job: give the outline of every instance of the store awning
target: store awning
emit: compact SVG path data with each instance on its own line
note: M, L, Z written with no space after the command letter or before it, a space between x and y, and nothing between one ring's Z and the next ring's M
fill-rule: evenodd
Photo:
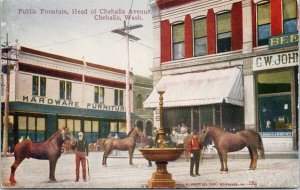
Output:
M203 72L181 74L179 75L173 75L163 76L155 87L151 94L144 103L145 108L158 108L159 95L156 89L161 88L165 90L164 97L164 107L171 107L194 106L213 104L225 102L225 103L229 103L234 105L243 106L243 96L242 73L242 69L239 67L235 67L231 68L216 70L211 70Z

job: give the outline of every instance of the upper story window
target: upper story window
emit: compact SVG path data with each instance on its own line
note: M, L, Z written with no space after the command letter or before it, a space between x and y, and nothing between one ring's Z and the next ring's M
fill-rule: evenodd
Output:
M101 87L95 86L94 99L95 103L105 104L104 103L104 87Z
M136 98L136 108L141 109L142 107L142 95L140 94L138 94Z
M185 56L184 37L184 25L185 24L181 23L172 26L172 41L173 55L173 59L175 60L179 59L183 59Z
M264 45L268 45L268 43L270 35L270 3L268 2L269 3L265 3L257 5L257 20L258 38L258 46Z
M60 81L60 99L71 99L72 89L72 83L69 81Z
M290 33L294 33L297 32L297 5L296 0L284 0L282 1L283 15L283 28L284 34Z
M32 95L39 96L46 96L46 79L45 77L33 76L32 79Z
M227 13L218 14L217 17L217 52L219 53L224 52L231 51L231 35L232 37L231 30L231 16L230 12L225 12Z
M121 90L117 90L117 88L114 92L114 104L118 106L119 104L119 106L123 106L123 92L125 91Z
M207 33L206 22L206 18L204 18L200 19L194 20L194 56L200 56L207 55Z

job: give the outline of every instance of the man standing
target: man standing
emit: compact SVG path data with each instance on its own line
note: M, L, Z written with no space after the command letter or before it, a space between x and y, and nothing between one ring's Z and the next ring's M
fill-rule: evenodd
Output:
M75 144L76 166L76 178L75 182L78 182L79 180L79 171L80 163L81 161L82 169L83 180L86 181L86 159L88 159L88 145L84 139L83 138L83 133L79 131L78 136L79 139L78 139Z
M196 175L200 176L199 171L199 164L201 151L202 149L199 139L196 134L193 134L191 141L189 142L190 152L191 159L190 164L190 175L193 177L197 176ZM195 174L196 174L195 176L193 172L194 166L195 164Z
M153 148L154 146L155 137L154 136L150 137L152 136L148 136L148 143L147 148ZM148 167L152 167L152 163L149 159L148 162Z

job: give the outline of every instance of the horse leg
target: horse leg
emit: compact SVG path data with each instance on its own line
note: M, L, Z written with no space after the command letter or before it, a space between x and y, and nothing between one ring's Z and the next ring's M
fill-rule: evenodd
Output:
M11 167L11 172L9 180L12 185L16 183L15 178L15 172L17 168L21 163L24 159L25 158L18 158L20 159L15 159L15 160L12 166Z
M58 159L51 159L49 160L50 168L49 166L50 170L49 177L50 181L56 181L55 176L55 171L57 160Z
M102 165L105 165L105 156L106 152L103 153Z
M129 164L132 165L133 165L132 159L133 155L133 150L130 149L128 152L129 154Z
M249 170L252 168L253 164L253 152L251 147L246 147L248 148L251 160L249 168Z
M224 170L224 168L222 155L218 150L218 154L220 159L221 167L220 172L223 172Z
M256 169L257 165L258 153L257 149L252 149L253 153L253 164L251 169L254 170Z
M222 155L224 166L225 167L224 170L227 174L228 172L227 159L227 152L221 153L224 155Z

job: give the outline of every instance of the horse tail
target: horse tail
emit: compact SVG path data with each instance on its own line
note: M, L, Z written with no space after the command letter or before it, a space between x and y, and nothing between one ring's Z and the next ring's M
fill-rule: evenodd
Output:
M259 143L258 141L258 149L263 160L264 158L265 160L265 152L262 139L260 135L259 134L258 132Z

